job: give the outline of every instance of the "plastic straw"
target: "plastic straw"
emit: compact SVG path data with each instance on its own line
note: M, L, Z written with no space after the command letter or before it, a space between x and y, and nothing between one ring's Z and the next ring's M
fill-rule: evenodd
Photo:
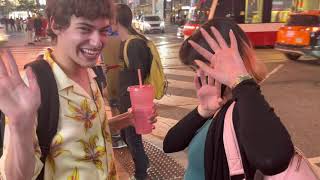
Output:
M141 71L142 70L138 69L138 75L140 88L142 88L142 84L143 86L142 82Z

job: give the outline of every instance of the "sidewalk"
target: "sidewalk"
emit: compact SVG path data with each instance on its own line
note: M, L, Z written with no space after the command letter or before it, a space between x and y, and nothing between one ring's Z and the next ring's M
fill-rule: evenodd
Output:
M41 38L41 41L39 42L34 42L34 45L27 45L26 38L26 33L24 32L10 32L8 33L9 37L9 41L2 46L6 48L11 47L17 47L26 46L30 47L35 46L51 46L51 41L49 37L47 38Z

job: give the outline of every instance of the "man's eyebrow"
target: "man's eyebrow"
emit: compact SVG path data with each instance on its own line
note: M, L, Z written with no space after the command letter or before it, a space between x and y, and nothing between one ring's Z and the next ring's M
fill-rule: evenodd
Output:
M83 22L79 22L81 23L78 23L78 25L86 26L92 28L93 29L96 27L94 25L87 23ZM109 25L105 26L99 29L102 30L103 30L108 28L112 25Z
M95 26L88 23L82 22L76 24L78 25L87 26L91 28L95 28L93 27Z
M108 26L105 26L101 28L100 29L100 30L104 30L111 27L111 25L106 25Z

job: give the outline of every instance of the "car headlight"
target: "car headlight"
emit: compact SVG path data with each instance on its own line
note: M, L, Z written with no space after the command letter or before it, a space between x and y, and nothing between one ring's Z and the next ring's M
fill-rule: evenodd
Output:
M164 21L163 23L162 21L160 24L161 27L164 27L165 25Z

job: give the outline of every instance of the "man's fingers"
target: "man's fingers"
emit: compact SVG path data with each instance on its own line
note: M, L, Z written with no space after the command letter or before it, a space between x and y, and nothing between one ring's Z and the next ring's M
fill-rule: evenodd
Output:
M202 28L200 30L202 35L209 45L214 52L219 51L221 48L220 47L215 40L211 37L207 31Z
M1 55L0 58L0 77L4 76L8 76L8 74L4 61L3 63L3 59Z
M212 26L211 28L210 28L212 32L216 38L221 48L228 48L228 46L226 42L220 33L216 28Z
M188 43L201 55L209 61L210 61L213 55L212 53L199 45L193 41L191 40L189 40Z
M10 71L12 77L13 75L14 79L22 80L20 75L18 67L14 58L10 50L7 50L6 55L7 53L8 62L8 64Z
M30 67L27 67L26 72L26 73L28 80L29 84L29 88L34 91L40 92L40 91L37 80L35 75Z

